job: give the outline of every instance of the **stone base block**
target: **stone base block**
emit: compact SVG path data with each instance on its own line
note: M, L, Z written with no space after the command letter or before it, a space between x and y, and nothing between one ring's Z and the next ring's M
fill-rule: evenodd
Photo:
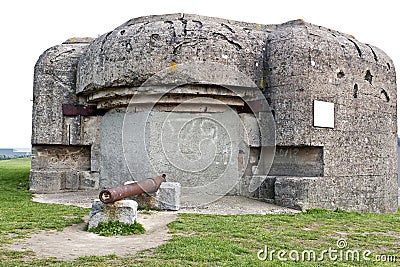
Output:
M240 195L245 197L257 199L269 202L273 202L275 197L275 183L276 177L266 176L260 176L255 175L251 176L245 176L241 179L240 184Z
M174 182L165 182L161 183L160 187L157 192L158 206L160 209L165 210L175 210L175 211L180 209L180 205L181 187L180 183Z
M274 200L275 198L275 187L276 177L268 176L267 176L263 182L261 184L259 188L259 199L266 201L269 200Z
M314 208L310 203L310 198L316 197L314 196L320 193L316 190L312 191L311 184L316 184L312 181L319 178L297 177L277 177L275 184L275 198L276 204L282 206L300 210L305 210L310 208ZM325 188L325 193L328 197L328 192L326 191L330 188ZM315 208L319 208L317 205Z
M118 201L112 204L106 204L102 203L99 199L93 201L91 210L90 215L88 229L90 229L97 226L100 222L117 221L124 223L133 224L137 217L137 207L138 205L136 201L132 200L124 200Z
M30 193L57 193L61 191L75 191L82 190L99 189L99 177L98 173L92 173L89 171L67 170L52 170L48 171L44 170L31 170L30 177Z
M64 189L65 187L65 176L62 172L58 171L39 171L31 170L30 177L30 192L33 193L53 193L58 192Z
M137 195L133 196L130 198L138 203L138 208L140 209L144 209L148 208L150 209L154 209L158 208L158 202L156 198L156 193L144 193Z
M250 198L258 198L259 196L259 186L265 177L263 176L245 176L241 178L239 185L240 190L239 191L239 195Z
M80 171L79 174L79 183L80 181L79 188L80 190L84 190L99 189L99 173L87 171Z

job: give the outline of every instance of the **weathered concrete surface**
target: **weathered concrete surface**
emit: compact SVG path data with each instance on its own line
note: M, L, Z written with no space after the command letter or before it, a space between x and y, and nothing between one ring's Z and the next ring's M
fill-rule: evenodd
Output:
M196 113L148 112L125 113L115 110L109 112L103 117L101 129L101 177L100 188L117 186L129 180L140 180L166 173L168 181L181 183L183 193L224 195L234 189L239 180L239 175L237 171L238 158L233 156L238 154L238 144L240 140L239 131L241 122L236 112L229 109L222 113Z
M137 87L153 75L171 65L196 61L200 62L204 61L221 63L234 67L253 79L257 85L261 83L263 70L262 54L265 47L265 32L261 30L266 26L238 22L187 14L173 14L171 15L155 16L136 18L125 23L114 30L103 35L94 41L79 61L79 70L77 78L77 92L80 93L108 87Z
M90 146L71 146L55 145L51 146L37 145L32 147L32 167L30 183L30 188L31 192L39 193L44 192L55 192L61 190L77 190L81 188L89 187L91 177L90 176ZM92 181L93 183L97 183L97 181Z
M125 136L133 149L127 156L128 167L142 178L151 177L154 164L156 172L171 172L173 179L191 185L212 180L220 170L220 166L193 179L187 179L178 168L171 168L171 162L186 163L183 169L191 169L187 159L196 159L196 151L190 142L198 145L203 137L200 131L182 131L191 136L183 161L174 142L177 138L169 135L166 143L160 143L157 134L168 114L179 114L182 120L188 119L184 113L197 112L211 117L220 112L221 105L209 111L210 103L199 102L175 111L176 106L200 95L220 100L240 115L239 123L232 123L235 132L231 151L234 159L227 169L232 179L220 185L240 181L240 176L251 177L258 173L257 166L260 153L253 116L259 115L250 111L240 98L247 91L235 95L216 87L215 78L223 76L219 68L215 67L205 72L174 76L181 63L190 65L197 61L222 64L246 75L262 90L271 107L276 130L277 156L269 177L258 189L248 190L253 181L245 178L229 192L274 201L282 205L304 209L317 207L382 212L397 212L397 113L396 76L393 62L383 51L371 45L361 43L352 36L297 20L279 25L260 25L192 15L174 14L133 19L91 42L73 40L50 49L41 56L35 69L33 125L32 145L90 146L90 157L83 160L90 163L90 170L79 171L80 189L108 185L119 185L125 181L135 179L124 163L122 134L119 128L123 126L123 115L132 95L139 94L137 101L145 101L153 93L166 93L156 106L154 120L145 125L139 109L133 111L135 119ZM36 190L76 190L76 179L62 178L59 166L48 164L42 171L36 161L32 165L31 185L36 185ZM98 108L107 109L105 116L62 116L61 107L64 103L96 104ZM334 128L314 127L314 118L323 114L314 114L314 101L328 102L334 106ZM148 87L139 87L153 74L166 68L170 69L155 80L171 83L178 79L191 83L172 93L160 86L153 90ZM225 79L224 84L246 89L248 84L239 74ZM240 124L255 130L245 139ZM224 138L218 138L216 148L223 148ZM262 117L261 123L271 123L272 119ZM152 149L148 151L141 149L146 145ZM230 123L226 117L221 120Z
M323 147L303 146L277 146L276 148L274 160L272 167L270 170L269 175L274 176L301 176L305 177L322 176L324 175L323 150Z
M251 214L298 213L300 211L256 200L241 196L222 196L215 201L202 206L196 205L196 199L189 195L181 195L181 208L178 213L192 213L215 214ZM34 194L33 201L41 203L63 204L68 202L68 204L85 208L90 208L94 199L98 198L98 190L90 190L88 191L63 192L48 194ZM138 221L142 223L142 218L146 217L139 209L138 214ZM168 211L170 212L157 212L158 215L160 213L165 214L176 214L177 212ZM204 203L201 199L199 203Z
M78 60L89 43L95 39L89 38L71 38L62 44L50 48L41 55L35 66L33 96L32 131L32 147L33 155L30 188L31 192L52 192L62 190L73 190L98 188L99 182L98 152L99 124L99 116L89 117L77 116L63 116L62 104L70 104L75 105L83 102L76 94L75 86Z
M176 211L180 209L181 190L181 186L180 183L174 182L163 182L157 192L158 209L159 208L163 210L171 210Z
M62 111L62 104L73 104L78 103L75 87L76 79L76 73L78 61L87 46L93 39L86 42L74 43L70 41L50 48L41 55L35 66L33 97L34 104L33 109L32 145L41 144L61 144L70 145L74 138L68 135L70 131L65 131L65 128L71 127L77 127L77 118L69 118L71 121L64 121Z
M116 221L127 224L132 224L136 221L137 217L137 213L138 203L133 200L121 200L110 204L106 204L102 203L99 199L95 199L92 204L92 208L90 214L88 224L88 229L97 227L99 223L103 222Z
M269 73L267 80L268 86L266 94L275 113L277 146L289 146L293 149L302 149L302 146L323 146L323 177L318 178L306 177L278 177L275 186L275 193L277 204L300 208L322 207L332 209L339 207L351 210L386 212L397 212L395 179L397 175L396 139L397 135L396 116L396 80L395 71L391 59L379 49L370 45L360 43L351 36L310 24L297 22L284 24L268 36L267 63ZM334 129L313 127L313 100L320 100L335 103L335 125ZM300 162L294 159L295 165Z

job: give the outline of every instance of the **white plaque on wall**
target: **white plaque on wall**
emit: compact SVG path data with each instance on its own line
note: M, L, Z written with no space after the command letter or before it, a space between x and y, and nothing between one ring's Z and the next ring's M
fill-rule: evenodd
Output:
M334 103L322 101L314 100L314 126L317 127L334 128L335 118L335 116Z

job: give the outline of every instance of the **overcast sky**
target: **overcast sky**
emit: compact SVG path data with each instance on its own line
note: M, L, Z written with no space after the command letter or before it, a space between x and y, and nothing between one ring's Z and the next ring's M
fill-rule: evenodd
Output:
M326 27L346 33L354 35L359 41L377 46L386 52L394 61L396 68L400 70L399 30L400 20L398 2L393 0L363 1L337 0L333 1L289 0L262 1L182 0L161 0L125 1L121 0L97 1L86 0L48 1L41 0L31 1L2 1L0 20L1 24L0 59L1 76L0 119L0 148L30 147L32 91L34 65L41 53L48 48L61 43L71 37L96 37L115 28L131 18L148 15L174 13L190 13L264 24L279 24L287 21L301 18L308 22Z

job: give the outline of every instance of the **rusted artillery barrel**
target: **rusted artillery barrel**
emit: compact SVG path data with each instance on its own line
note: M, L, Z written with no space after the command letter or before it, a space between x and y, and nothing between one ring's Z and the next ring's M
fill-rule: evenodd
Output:
M156 192L160 186L162 182L166 182L166 176L164 173L163 175L150 178L140 181L113 188L107 189L102 190L99 195L99 199L106 204L115 202L123 199L129 197L143 193L149 193Z

